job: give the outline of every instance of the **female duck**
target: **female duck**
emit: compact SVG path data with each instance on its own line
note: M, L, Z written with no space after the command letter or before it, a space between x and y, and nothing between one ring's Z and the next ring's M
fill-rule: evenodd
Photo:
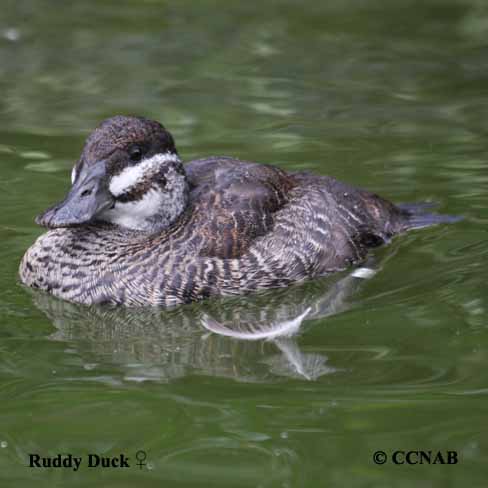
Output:
M20 278L25 285L47 291L62 299L85 304L106 303L130 305L171 305L193 301L217 294L228 295L282 286L341 270L364 259L369 248L388 241L392 236L412 228L448 221L449 217L422 214L395 205L371 193L351 187L332 178L300 172L287 173L275 167L221 157L196 160L183 165L176 151L172 136L157 122L142 118L117 116L105 121L90 135L72 173L72 187L65 200L46 211L36 221L50 230L39 238L25 254L20 266Z

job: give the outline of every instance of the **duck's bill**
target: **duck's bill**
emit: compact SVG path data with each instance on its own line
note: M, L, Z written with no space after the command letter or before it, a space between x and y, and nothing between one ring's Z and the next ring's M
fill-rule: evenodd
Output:
M42 226L50 228L65 227L80 225L91 222L96 219L99 214L105 210L112 207L114 203L113 198L109 192L106 183L104 162L100 162L87 169L84 169L73 185L70 191L64 200L50 208L36 218L36 223Z

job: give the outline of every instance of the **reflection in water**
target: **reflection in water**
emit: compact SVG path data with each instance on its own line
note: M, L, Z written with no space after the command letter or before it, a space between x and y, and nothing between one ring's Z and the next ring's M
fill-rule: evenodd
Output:
M95 307L86 307L60 301L42 293L34 292L34 302L49 318L58 330L49 337L53 340L68 342L83 356L85 370L96 370L98 363L114 363L124 368L124 379L136 381L152 380L169 381L191 373L230 377L243 381L265 381L275 375L313 380L338 370L327 364L326 355L302 352L293 337L303 326L303 322L328 316L345 309L348 301L362 280L363 275L353 272L281 290L277 290L245 298L221 299L176 308L172 310Z

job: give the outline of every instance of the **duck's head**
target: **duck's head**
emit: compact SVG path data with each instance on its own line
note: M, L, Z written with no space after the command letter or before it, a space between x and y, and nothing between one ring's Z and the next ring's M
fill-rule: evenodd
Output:
M184 210L188 201L188 186L184 169L176 150L171 134L158 122L139 117L116 116L106 120L88 137L80 158L72 170L72 186L66 198L60 203L50 208L36 219L36 223L50 228L74 226L99 221L104 221L135 230L150 231L157 230L168 226L178 218Z

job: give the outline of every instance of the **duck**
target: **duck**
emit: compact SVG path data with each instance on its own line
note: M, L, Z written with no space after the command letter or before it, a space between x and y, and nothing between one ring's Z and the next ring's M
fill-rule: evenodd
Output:
M87 305L106 304L132 307L143 306L171 307L216 296L233 296L288 286L344 270L365 260L370 250L409 230L456 220L450 216L426 213L423 205L396 205L375 194L339 181L334 178L303 171L285 171L273 165L245 161L229 157L209 157L182 163L170 131L158 122L144 117L118 115L105 120L89 135L71 174L71 187L64 200L49 208L36 218L36 224L48 228L24 254L18 271L21 283L67 301Z

